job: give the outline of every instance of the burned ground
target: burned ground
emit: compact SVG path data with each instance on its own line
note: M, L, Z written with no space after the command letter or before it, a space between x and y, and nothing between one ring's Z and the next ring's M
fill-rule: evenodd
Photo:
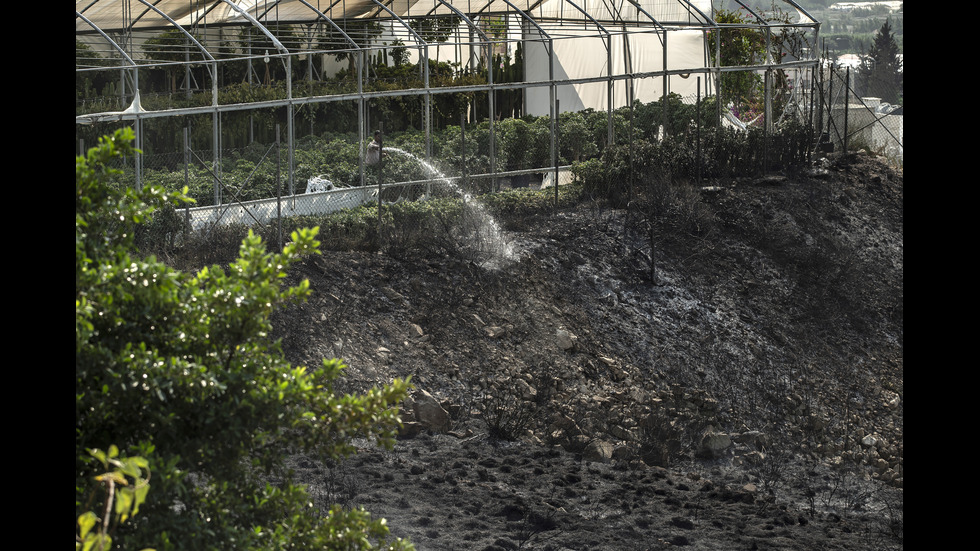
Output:
M394 535L410 538L419 550L475 549L901 549L903 541L903 174L877 159L861 154L835 158L802 173L670 187L670 198L613 210L594 203L537 217L498 217L514 254L500 265L488 266L464 251L327 251L302 263L289 277L309 279L313 298L275 314L273 332L294 364L318 364L323 357L341 357L349 367L338 390L355 391L411 375L414 402L437 401L449 418L445 426L426 424L405 406L406 431L393 450L380 450L363 441L360 454L338 463L297 456L292 465L320 508L332 503L362 507L386 519Z

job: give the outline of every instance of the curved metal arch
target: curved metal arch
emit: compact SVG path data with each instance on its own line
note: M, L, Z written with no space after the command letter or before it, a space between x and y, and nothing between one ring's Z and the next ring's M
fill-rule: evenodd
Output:
M208 60L213 62L215 59L205 47L190 33L168 15L154 5L152 5L146 0L137 0L156 13L163 17L174 27L187 37L190 41L194 43L197 47Z
M87 24L105 39L112 47L118 51L123 59L128 62L129 65L133 67L137 67L137 64L121 46L98 26L78 11L76 11L76 18L82 19Z
M516 6L509 0L502 0L523 18L530 22L541 34L542 36L546 37L549 42L553 41L553 37L544 30L536 20L527 13ZM551 54L553 58L554 53L552 50Z
M238 6L231 0L220 0L245 18L267 36L279 52L284 55L288 55L290 52L268 29L268 28L245 10Z
M209 14L216 9L220 2L213 2L208 4L206 9L202 11L200 15L197 19L192 22L192 25L197 25Z
M423 39L411 26L386 5L378 0L370 0L374 3L379 6L378 14L383 10L388 13L392 18L396 20L406 29L412 34L420 46L428 46L428 42Z
M638 12L644 15L657 27L662 30L666 32L666 27L662 24L641 6L637 0L627 0L632 6L636 8ZM623 19L621 14L618 9L616 13L619 13L621 21L625 22L625 19Z
M701 18L701 25L709 25L717 27L717 25L710 16L710 14L706 14L689 0L675 0L687 6L688 11L697 13Z
M601 31L607 35L607 37L611 37L611 32L607 29L597 20L589 13L571 0L562 0L566 3L572 6L581 13L595 25Z
M360 50L361 48L334 20L309 3L307 0L298 0L312 11L318 15L316 16L326 21L347 40L354 49ZM330 8L337 3L335 1L330 7Z
M443 5L455 13L459 17L482 38L483 42L490 44L492 41L483 30L470 19L470 17L465 14L446 0L436 0L436 2Z
M811 23L818 23L809 12L800 5L794 0L782 0L804 15L809 19Z

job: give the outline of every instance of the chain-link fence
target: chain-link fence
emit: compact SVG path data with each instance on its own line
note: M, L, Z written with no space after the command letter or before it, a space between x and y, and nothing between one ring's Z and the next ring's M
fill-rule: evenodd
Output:
M861 149L883 156L898 165L902 165L904 153L903 109L899 106L886 103L877 97L861 97L855 92L858 75L848 67L825 66L820 74L820 97L817 127L821 134L820 149L824 151L847 151Z
M588 197L626 207L640 180L655 177L696 184L708 179L769 172L806 161L815 144L814 119L825 120L835 129L841 126L840 116L825 117L815 106L808 71L793 76L797 91L776 101L779 111L740 114L731 103L722 106L715 95L669 96L647 104L639 101L612 111L559 112L558 116L513 116L492 121L488 115L472 120L472 110L460 109L457 123L422 131L407 126L385 133L392 111L368 103L365 115L358 118L355 102L320 107L315 115L301 108L290 113L283 109L222 115L218 122L207 117L187 118L179 128L171 118L141 121L144 139L153 143L136 159L123 160L140 185L157 184L175 192L185 187L194 203L179 209L147 231L160 233L169 245L193 233L197 238L232 243L236 241L214 236L254 228L280 244L293 226L314 224L322 227L325 246L401 247L411 241L451 241L465 210L446 204L466 204L474 197L501 191L554 189L553 206L558 206L558 185L579 182ZM214 151L212 133L220 135L219 144L236 144ZM380 156L372 157L373 145L380 146ZM378 134L358 129L361 123Z

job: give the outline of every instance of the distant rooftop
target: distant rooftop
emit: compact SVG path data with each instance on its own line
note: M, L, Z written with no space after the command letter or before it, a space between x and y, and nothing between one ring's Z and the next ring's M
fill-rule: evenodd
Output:
M862 2L840 2L832 4L828 9L839 11L850 11L857 8L869 8L873 6L882 5L887 6L892 12L896 12L900 10L904 1L864 1Z

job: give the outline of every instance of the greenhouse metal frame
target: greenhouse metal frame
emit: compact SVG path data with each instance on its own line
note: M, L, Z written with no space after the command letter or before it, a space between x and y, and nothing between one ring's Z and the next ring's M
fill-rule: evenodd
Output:
M792 72L801 95L818 66L818 23L792 0L776 1L782 15L778 20L740 0L722 2L724 9L742 15L735 24L716 21L719 1L705 0L201 0L76 0L76 139L83 150L85 131L103 133L124 125L134 127L137 149L154 151L154 120L210 118L210 154L216 181L226 139L221 116L246 112L250 121L264 113L285 111L282 147L286 155L287 195L302 193L295 177L297 120L325 104L350 106L355 113L359 157L380 120L370 105L381 98L410 98L418 104L417 127L424 135L424 157L431 157L435 101L469 98L460 125L532 114L550 118L550 162L517 169L501 169L495 159L495 126L489 125L489 168L469 176L494 178L535 170L559 170L556 123L561 112L589 109L606 112L609 143L614 139L613 111L638 101L655 101L673 92L689 100L716 94L726 86L726 75L749 72L768 76L774 71ZM735 32L741 29L765 38L765 55L735 64L724 64L722 31ZM417 74L400 73L401 82L384 82L376 76L382 69L400 65L417 69ZM779 116L772 109L767 79L764 122L770 126ZM143 161L139 154L133 161L136 186L142 182ZM793 48L769 47L780 36L791 36ZM791 101L797 111L810 109L809 97ZM214 205L230 201L214 186ZM236 84L243 93L229 97L223 90ZM732 118L719 103L718 119ZM338 72L347 76L341 83L329 79ZM502 109L500 97L511 92L509 103ZM360 168L360 186L365 184L364 164ZM268 142L280 142L279 128Z

